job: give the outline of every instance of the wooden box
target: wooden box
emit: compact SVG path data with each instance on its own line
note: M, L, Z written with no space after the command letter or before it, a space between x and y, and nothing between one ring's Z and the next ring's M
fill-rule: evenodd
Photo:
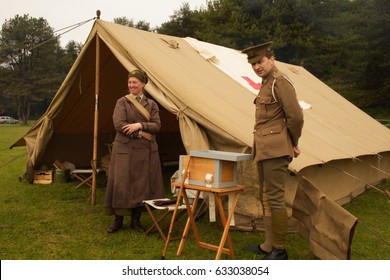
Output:
M34 170L34 178L33 183L36 184L51 184L53 181L53 174L52 170Z
M228 187L237 185L237 161L248 160L251 158L251 154L246 154L220 151L207 150L203 151L190 151L191 160L189 168L188 176L186 179L187 184L202 186L207 186L217 188ZM182 182L183 170L186 166L188 162L189 156L182 155L179 159L179 174L178 182Z

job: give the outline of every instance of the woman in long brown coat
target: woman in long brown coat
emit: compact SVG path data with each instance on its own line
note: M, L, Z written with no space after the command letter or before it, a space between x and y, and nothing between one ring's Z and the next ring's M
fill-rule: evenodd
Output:
M146 73L139 70L134 70L128 74L128 84L129 94L117 100L113 115L113 120L116 131L116 135L113 145L105 197L105 211L107 215L115 215L115 219L112 225L108 226L107 233L113 233L117 231L122 227L124 216L131 216L131 228L141 232L144 230L140 223L140 218L143 206L141 201L146 200L160 198L164 197L162 175L157 143L155 138L160 129L161 124L158 105L152 100L148 98L143 94L143 90L148 80ZM142 109L138 108L136 102L139 102L147 112Z

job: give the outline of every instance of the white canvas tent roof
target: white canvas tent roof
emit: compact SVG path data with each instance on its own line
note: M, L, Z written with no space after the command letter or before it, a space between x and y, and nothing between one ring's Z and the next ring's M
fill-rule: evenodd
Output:
M13 146L26 145L28 150L27 177L31 182L32 170L43 164L50 164L56 160L73 162L76 166L89 166L93 155L94 109L98 107L98 158L107 153L104 143L111 142L115 134L112 122L112 113L116 100L127 92L127 72L137 68L146 71L150 79L145 90L160 104L163 125L160 140L160 152L166 150L176 156L180 145L184 144L186 151L208 149L250 153L254 120L254 107L253 102L256 92L247 82L259 83L245 57L239 51L198 41L191 38L180 38L147 32L100 20L96 20L85 45L46 112L35 124L26 135ZM304 184L318 189L320 194L340 204L347 202L352 197L364 191L365 187L390 176L390 130L357 108L303 68L277 61L278 68L289 76L296 88L299 100L311 108L304 110L305 124L300 144L302 155L289 165L292 172L288 180L286 200L291 209L290 215L299 219L299 215L294 215L294 199ZM259 207L246 207L250 205L257 205L257 185L253 162L241 165L241 183L247 187L237 207L237 215L260 217ZM322 258L346 258L349 253L350 232L357 220L352 217L346 222L347 234L343 237L347 243L346 247L337 252L325 245L318 245L318 240L310 244L316 255ZM99 84L98 105L95 107L95 85L96 46L97 36L101 42L99 53ZM312 241L311 230L301 221L296 221L296 227L307 229L301 231Z

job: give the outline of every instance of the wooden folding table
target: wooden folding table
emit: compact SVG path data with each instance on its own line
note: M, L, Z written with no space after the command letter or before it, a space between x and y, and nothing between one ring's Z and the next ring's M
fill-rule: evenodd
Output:
M188 217L176 255L180 256L183 250L186 239L190 228L192 228L198 246L208 249L217 251L216 260L220 259L222 253L226 253L233 257L234 253L233 246L230 238L229 231L231 222L234 215L234 211L239 197L240 192L244 189L242 186L234 186L217 188L179 183L173 183L173 186L179 189L177 202L183 197L187 209ZM218 246L201 241L194 217L194 214L199 197L201 192L214 194L215 200L223 227L223 232ZM231 195L230 207L228 217L226 218L221 198L228 195ZM165 255L170 239L170 234L174 223L171 223L171 227L169 231L164 250L161 258L165 260ZM187 195L186 190L192 190L196 191L195 197L191 206ZM177 211L174 211L172 217L174 220ZM227 241L228 248L224 247Z

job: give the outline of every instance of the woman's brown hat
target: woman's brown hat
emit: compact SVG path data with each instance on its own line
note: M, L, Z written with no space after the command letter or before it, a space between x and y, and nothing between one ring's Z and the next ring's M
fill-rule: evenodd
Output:
M139 80L145 84L147 84L148 80L148 76L147 76L146 72L139 70L134 70L130 72L129 71L128 78L133 77L137 78Z

